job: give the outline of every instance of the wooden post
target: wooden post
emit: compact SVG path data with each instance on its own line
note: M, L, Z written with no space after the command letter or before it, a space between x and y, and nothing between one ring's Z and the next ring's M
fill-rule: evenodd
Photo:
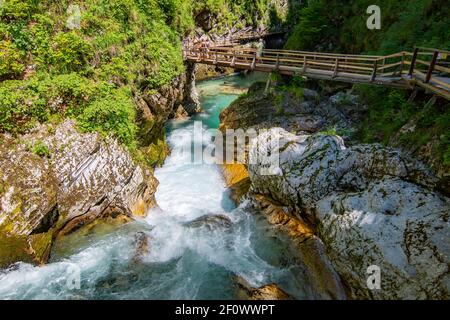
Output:
M279 71L279 66L280 62L279 59L280 61L279 57L279 53L277 53L277 57L275 70L278 71Z
M431 79L432 73L434 70L435 65L439 54L439 51L435 51L433 55L432 60L431 62L426 76L425 83L429 83L430 79Z
M419 50L418 48L415 48L413 54L412 58L411 63L408 74L411 78L412 77L414 72L414 68L417 58Z
M399 74L400 78L401 77L403 70L405 57L405 53L403 53L402 56L400 67Z
M334 71L333 74L332 78L335 78L337 76L339 65L339 60L340 59L336 58Z
M377 65L378 61L376 60L375 59L374 64L373 70L371 78L371 82L375 81L377 73Z
M237 50L233 49L233 56L231 64L232 67L236 66L235 65L236 55L236 51Z
M214 64L217 64L218 62L218 52L216 49L215 53L215 57Z
M255 50L253 60L251 66L251 70L254 70L256 66L256 59L257 53Z
M303 67L303 73L306 73L307 65L306 55L304 56Z

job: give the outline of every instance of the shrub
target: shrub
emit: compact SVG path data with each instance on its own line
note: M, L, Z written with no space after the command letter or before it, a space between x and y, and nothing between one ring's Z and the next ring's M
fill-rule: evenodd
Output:
M18 50L12 42L8 40L0 41L0 80L9 79L15 78L21 75L25 68L22 62L24 55L22 51Z
M52 45L52 50L51 59L56 69L54 72L59 72L66 73L76 71L82 71L92 57L92 46L74 31L72 31L67 33L61 32L55 36Z
M50 152L47 146L41 141L37 141L32 148L31 151L35 154L41 157L50 158Z
M105 135L112 134L131 149L136 148L135 136L136 138L135 111L134 104L129 89L125 87L120 89L111 89L106 96L101 96L86 107L77 118L79 127L86 131L97 131Z

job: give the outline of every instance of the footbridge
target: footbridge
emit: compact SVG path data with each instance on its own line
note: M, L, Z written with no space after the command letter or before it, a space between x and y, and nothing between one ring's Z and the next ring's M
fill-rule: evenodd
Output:
M296 75L319 79L352 83L359 83L411 89L418 87L450 100L450 51L431 48L416 47L412 52L404 51L389 55L365 55L343 54L271 49L255 49L233 43L214 44L204 43L185 46L183 49L184 59L196 63L206 64L245 70L252 70L264 72L277 72L281 74L294 76Z

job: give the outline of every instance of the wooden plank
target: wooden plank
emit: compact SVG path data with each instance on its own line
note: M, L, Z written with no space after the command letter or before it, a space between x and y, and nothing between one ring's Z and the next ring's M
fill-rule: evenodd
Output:
M441 71L447 73L449 73L450 75L450 68L444 67L439 65L435 65L435 70Z
M386 65L383 66L378 68L378 70L383 70L398 66L401 64L401 61L398 62Z
M450 83L447 83L436 78L437 77L432 77L430 81L446 88L449 88L450 90Z
M450 54L450 51L433 48L423 47L414 47L419 49L421 50L432 51L433 53L437 51L443 53L445 53Z

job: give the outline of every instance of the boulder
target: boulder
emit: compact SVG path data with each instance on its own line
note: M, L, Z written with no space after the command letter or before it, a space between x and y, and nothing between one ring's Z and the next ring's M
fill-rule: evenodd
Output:
M249 170L252 193L266 195L290 209L285 212L292 217L300 219L316 227L316 233L322 240L333 266L348 286L351 297L358 298L404 299L417 298L445 299L449 297L450 289L449 275L450 249L448 243L450 202L448 198L437 191L438 179L421 163L407 157L397 150L385 148L377 144L346 147L341 137L321 134L297 136L279 128L274 128L261 135L251 143ZM379 267L382 273L381 290L369 290L367 283L367 268L373 265ZM279 153L279 165L267 175L266 164L260 160L269 151L273 154Z
M190 228L204 228L208 230L209 231L213 231L219 229L223 229L228 230L232 228L233 224L231 220L228 216L219 214L221 215L208 215L202 216L196 219L185 224L185 226L189 227Z
M253 288L246 280L241 277L236 277L237 294L240 299L245 300L294 300L291 296L285 292L274 283L268 284L257 288Z
M57 236L63 236L105 215L145 216L148 209L156 205L154 194L158 183L150 170L135 163L128 151L114 139L101 137L99 133L80 133L72 120L66 120L55 128L50 125L43 125L18 140L7 139L0 147L0 233L12 246L19 243L26 244L24 250L30 254L33 260L41 263L47 260L52 241ZM47 151L37 155L30 147L38 144ZM10 261L2 266L15 261Z
M320 97L316 91L305 88L293 93L288 90L282 90L276 87L268 94L265 90L265 83L259 82L251 86L247 95L242 96L221 112L220 117L222 129L236 129L241 128L245 130L249 128L262 129L269 129L275 127L280 127L290 132L303 133L309 134L327 130L333 128L337 130L342 129L351 132L355 126L355 121L358 121L358 110L361 111L362 107L355 107L350 100L346 103L337 104L332 100L325 97Z
M132 260L134 264L143 262L143 257L148 253L149 249L149 245L150 237L146 234L143 232L137 232L135 235L134 240L134 244L135 250L134 255Z
M222 172L226 186L231 192L231 197L236 204L240 202L244 198L248 191L250 186L250 180L247 169L243 164L226 164L222 165Z

